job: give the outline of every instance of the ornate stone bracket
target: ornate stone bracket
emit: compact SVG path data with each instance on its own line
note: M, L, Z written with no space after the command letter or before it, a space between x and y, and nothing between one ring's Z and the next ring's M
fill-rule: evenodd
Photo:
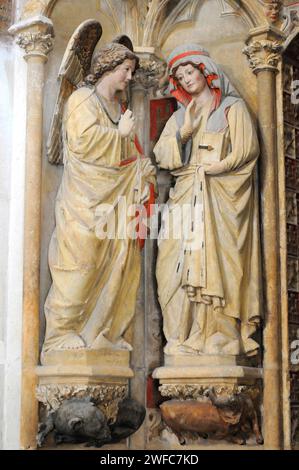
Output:
M96 405L104 414L109 422L114 422L117 414L119 402L128 396L128 385L96 385L74 384L47 384L45 385L38 385L36 389L36 397L46 408L48 413L52 411L56 411L60 406L64 400L72 398L83 398L90 396L94 401Z
M277 41L272 41L263 39L254 41L247 46L243 49L243 53L248 57L249 62L249 66L253 69L254 73L256 73L261 70L270 69L276 71L280 59L280 55L283 49L282 45Z
M210 387L206 385L188 384L164 384L159 387L160 394L164 397L182 400L186 400L191 399L201 401L201 400L206 401L208 398L208 394ZM217 397L230 396L234 394L238 395L239 394L244 393L249 394L253 398L259 395L259 389L256 385L252 386L245 385L229 384L222 384L213 386L214 392Z

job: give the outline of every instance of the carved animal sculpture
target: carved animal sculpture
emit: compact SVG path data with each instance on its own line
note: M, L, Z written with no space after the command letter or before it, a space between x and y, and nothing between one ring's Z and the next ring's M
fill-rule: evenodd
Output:
M37 440L38 446L41 446L44 441L46 436L54 429L55 444L59 444L64 442L75 443L85 442L98 447L111 440L111 434L104 415L95 405L90 397L81 399L75 398L65 400L57 410L49 415L45 423L40 425Z
M125 398L119 405L118 412L116 420L114 424L110 425L111 437L111 442L117 442L129 436L138 430L142 424L144 420L146 412L145 408L139 403L135 400L129 398Z
M59 408L48 416L46 422L40 425L37 440L38 446L42 446L45 439L48 434L52 431L54 431L55 444L66 443L81 443L85 442L88 446L100 447L105 444L112 442L117 442L127 437L135 432L141 425L145 416L145 411L144 407L134 400L128 398L123 400L119 405L117 417L114 424L108 425L106 418L100 409L96 407L90 396L82 399L76 398L65 400Z
M212 390L209 392L210 402L201 402L194 400L187 400L183 401L175 400L170 400L161 404L160 407L164 422L170 427L179 440L180 444L185 444L185 440L183 436L183 432L192 432L203 438L226 439L230 441L241 445L246 444L246 438L251 429L255 432L256 440L257 444L263 444L263 437L260 431L256 412L252 401L248 396L242 395L233 395L229 397L221 398L217 398Z

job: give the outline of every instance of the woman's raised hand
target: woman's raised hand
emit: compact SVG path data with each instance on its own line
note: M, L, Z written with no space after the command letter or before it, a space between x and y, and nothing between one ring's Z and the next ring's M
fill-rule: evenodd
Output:
M201 119L200 115L196 116L197 112L197 108L196 103L194 99L192 99L188 105L185 112L184 123L181 129L180 130L180 134L183 142L187 141L191 136L194 131L196 130L199 125Z
M131 110L127 109L124 114L122 114L118 125L118 129L121 136L122 137L128 137L134 128L135 124L135 119Z
M185 126L193 130L193 123L195 115L196 103L194 99L192 99L188 105L185 112L184 125Z

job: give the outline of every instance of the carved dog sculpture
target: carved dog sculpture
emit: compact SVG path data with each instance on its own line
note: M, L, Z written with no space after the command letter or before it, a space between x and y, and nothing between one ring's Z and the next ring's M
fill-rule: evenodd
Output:
M106 418L100 409L96 407L90 396L82 399L76 398L65 400L57 410L48 416L46 422L40 425L37 440L38 446L42 446L45 439L48 434L52 431L54 431L55 444L66 443L81 443L85 442L90 446L100 447L106 443L117 442L127 437L136 431L141 425L145 416L145 408L135 400L128 398L124 399L119 405L117 417L115 423L108 425Z
M210 437L216 439L225 439L240 444L246 444L246 435L253 429L258 444L263 444L263 438L260 431L256 412L252 401L248 396L242 395L235 395L223 398L217 398L212 390L209 391L210 402L201 402L194 400L187 400L183 401L175 400L170 400L161 404L160 407L164 422L170 427L179 440L180 444L184 444L185 440L182 434L184 431L193 432L204 438Z

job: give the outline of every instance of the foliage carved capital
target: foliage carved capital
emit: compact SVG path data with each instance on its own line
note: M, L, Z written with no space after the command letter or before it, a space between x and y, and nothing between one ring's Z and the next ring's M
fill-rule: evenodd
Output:
M137 70L134 76L134 84L142 87L145 89L147 89L158 86L159 80L165 71L165 64L161 60L156 58L154 55L150 57L140 57L140 66Z
M159 390L162 396L172 399L187 400L191 399L199 401L208 401L209 392L211 387L209 385L189 384L164 384L159 387ZM216 396L216 397L231 396L236 393L236 395L246 393L251 395L255 397L259 395L259 388L256 386L252 386L232 384L218 384L213 387L213 390Z
M249 65L253 70L255 74L262 70L268 70L277 71L277 67L279 62L281 58L281 53L283 49L281 42L262 39L260 40L255 40L243 49L243 52L247 57L249 61Z
M26 54L25 57L36 56L40 56L46 59L48 54L53 48L53 38L51 34L46 34L39 32L25 32L17 35L16 43L23 49L24 49Z
M109 421L115 421L119 402L128 396L128 385L114 385L103 384L99 385L65 384L46 384L44 385L39 385L36 389L36 396L38 401L44 405L48 412L56 411L60 406L64 400L75 398L80 398L91 397L98 408L99 407Z

